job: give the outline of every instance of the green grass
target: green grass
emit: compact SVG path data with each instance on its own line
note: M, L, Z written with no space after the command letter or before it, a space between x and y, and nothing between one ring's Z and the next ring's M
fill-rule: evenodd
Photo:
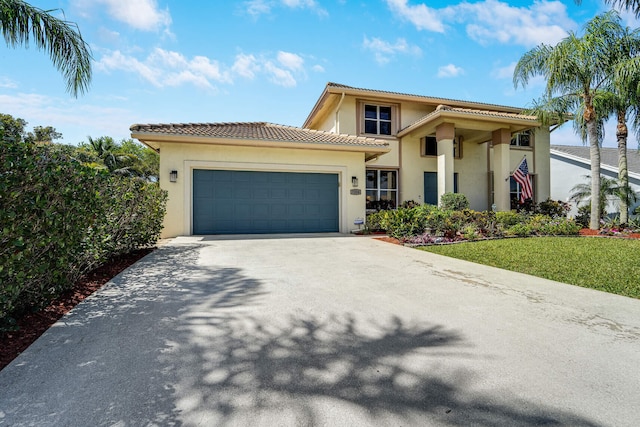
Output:
M559 237L542 237L540 238L519 238L473 242L450 245L421 247L420 249L430 252L545 278L557 281L640 299L640 240L633 239Z

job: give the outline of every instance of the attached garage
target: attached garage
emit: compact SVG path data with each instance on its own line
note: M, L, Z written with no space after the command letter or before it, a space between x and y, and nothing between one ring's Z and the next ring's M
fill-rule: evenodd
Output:
M338 174L217 170L208 170L194 169L193 174L193 234L237 234L272 233L339 232Z
M167 210L162 238L184 235L349 232L365 215L365 162L390 150L388 141L278 125L260 122L252 123L164 124L135 125L131 126L132 136L160 153L160 186L168 192Z

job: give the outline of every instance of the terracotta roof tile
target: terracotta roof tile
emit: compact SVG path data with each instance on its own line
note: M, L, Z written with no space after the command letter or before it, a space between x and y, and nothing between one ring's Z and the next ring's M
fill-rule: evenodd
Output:
M342 84L330 82L326 86L339 89L343 89L361 91L397 96L404 96L418 98L422 98L426 101L431 102L458 104L472 104L480 106L485 106L500 110L521 110L521 108L496 104L461 100L449 98L445 98L434 96L429 96L390 91L379 90L354 87Z
M135 124L130 127L131 132L145 134L186 136L220 138L243 139L290 142L298 143L328 144L379 147L388 147L388 141L372 138L326 132L263 122L233 122L231 123L196 123L162 124Z

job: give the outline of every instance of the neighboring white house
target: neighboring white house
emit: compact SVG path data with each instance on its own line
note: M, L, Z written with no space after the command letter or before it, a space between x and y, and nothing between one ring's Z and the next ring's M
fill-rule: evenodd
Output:
M551 163L550 167L551 171L550 182L551 186L550 193L552 199L557 200L569 201L574 186L581 183L588 183L588 177L590 173L590 148L586 146L573 146L551 145L550 150ZM605 147L601 149L601 175L611 178L618 179L618 149ZM628 149L629 184L640 198L640 152L636 149ZM609 213L618 213L618 205L611 199L607 208ZM572 209L569 215L575 215L577 211L576 203L572 203ZM631 206L631 213L640 203L637 202Z

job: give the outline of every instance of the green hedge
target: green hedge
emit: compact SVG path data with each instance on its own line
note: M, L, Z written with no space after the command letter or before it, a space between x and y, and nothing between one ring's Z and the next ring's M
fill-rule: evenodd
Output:
M70 289L81 276L113 256L126 253L138 248L154 244L159 237L165 212L166 194L155 183L112 175L92 167L87 162L86 156L74 147L55 145L34 145L0 140L0 260L0 328L6 327L11 315L29 308L36 308L46 304L66 290Z

